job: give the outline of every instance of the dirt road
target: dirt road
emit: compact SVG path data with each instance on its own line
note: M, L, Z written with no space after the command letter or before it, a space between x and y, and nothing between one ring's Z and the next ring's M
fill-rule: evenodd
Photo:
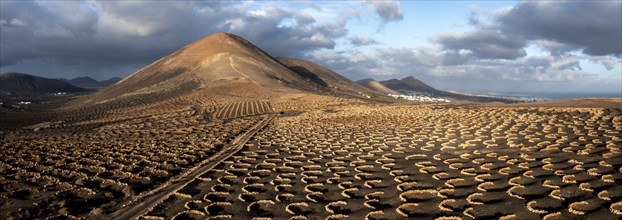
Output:
M187 173L183 176L174 181L169 185L156 189L146 196L104 217L106 219L137 219L142 215L150 211L154 207L171 195L181 189L194 180L212 169L223 161L236 153L243 148L244 144L250 140L255 134L269 123L277 114L271 114L264 119L256 124L243 134L235 138L225 149Z

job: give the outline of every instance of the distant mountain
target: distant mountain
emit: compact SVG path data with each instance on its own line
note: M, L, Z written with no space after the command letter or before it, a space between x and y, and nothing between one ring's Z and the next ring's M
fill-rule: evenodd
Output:
M87 76L83 77L79 77L69 80L63 80L75 86L83 88L92 89L101 89L109 86L114 84L122 79L123 78L116 77L103 81L98 81L90 77Z
M422 90L437 91L436 89L426 84L413 76L402 78L401 81L413 87L418 88Z
M9 72L0 74L0 95L5 96L17 97L50 94L62 92L71 93L89 91L83 88L77 87L61 80L45 78L22 73Z
M404 90L411 91L424 92L434 94L441 92L445 93L443 92L445 91L440 91L426 84L413 76L409 76L400 80L395 79L379 82L381 83L389 88L390 88L397 91Z
M99 88L101 87L100 82L96 80L89 77L79 77L69 80L67 80L67 82L75 86L85 88L94 89Z
M418 79L413 76L403 78L402 80L394 79L389 80L380 82L380 83L388 88L408 95L413 94L421 93L430 95L434 97L447 98L458 100L472 101L479 102L510 102L512 101L503 98L489 97L475 96L444 91L436 89L430 86Z
M390 88L389 88L377 81L372 79L363 79L365 80L361 80L357 81L357 83L367 88L386 95L387 94L392 94L397 95L402 94Z
M124 78L116 77L112 77L114 78L110 78L110 79L99 82L100 84L101 85L105 87L110 86L122 80Z

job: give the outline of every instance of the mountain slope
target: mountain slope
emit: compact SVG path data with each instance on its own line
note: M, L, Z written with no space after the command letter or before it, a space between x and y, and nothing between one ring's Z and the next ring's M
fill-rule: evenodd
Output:
M83 77L79 77L71 79L72 80L60 79L71 84L78 87L97 90L97 89L101 89L112 85L123 79L119 77L114 77L107 80L101 81L101 82L87 76Z
M75 86L85 88L98 88L102 87L100 84L100 82L92 78L88 77L79 77L68 80L65 81Z
M101 86L105 87L110 86L122 80L123 78L118 77L114 77L112 78L111 78L107 80L101 81L99 82Z
M371 90L348 79L329 69L309 61L291 58L281 57L277 58L277 60L289 68L307 79L324 86L330 90L328 91L340 95L344 95L352 97L361 97L362 94L367 94L382 95L373 90Z
M68 93L89 91L85 89L77 87L58 79L52 79L20 73L9 72L7 73L0 74L0 95L13 96L19 96L42 95L61 92L66 92Z
M111 86L83 100L87 103L93 103L104 102L124 97L139 95L147 95L158 96L158 94L183 94L200 89L220 86L232 83L242 83L251 87L258 87L264 89L266 93L275 92L302 91L320 91L324 86L312 80L309 80L289 69L263 51L241 37L231 34L219 32L190 44L171 54L162 58Z
M413 76L410 76L399 80L406 84L412 87L413 88L418 89L421 91L429 91L431 92L440 91L426 84Z
M389 88L377 81L372 79L367 79L363 80L357 81L357 83L367 88L386 95L387 94L396 94L394 95L402 94L398 92L390 88Z

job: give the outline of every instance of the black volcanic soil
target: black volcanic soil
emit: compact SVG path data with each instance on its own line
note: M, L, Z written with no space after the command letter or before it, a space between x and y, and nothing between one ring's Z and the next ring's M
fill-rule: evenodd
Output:
M605 110L567 109L530 110L523 109L411 107L359 107L341 107L338 112L310 111L299 115L282 118L257 136L247 148L227 160L186 191L183 199L172 200L146 215L168 218L190 211L210 216L293 218L299 216L314 218L394 219L411 218L461 218L494 219L505 218L534 219L556 217L567 219L584 218L619 219L616 191L622 184L617 174L622 168L620 146L621 142L622 116L605 114ZM201 205L189 207L195 201L200 201ZM576 124L569 129L566 124Z

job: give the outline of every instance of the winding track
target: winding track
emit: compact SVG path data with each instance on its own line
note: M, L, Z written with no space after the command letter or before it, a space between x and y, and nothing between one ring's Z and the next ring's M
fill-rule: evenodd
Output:
M243 148L244 144L250 140L256 133L267 125L277 114L269 114L266 118L256 124L243 134L235 138L232 143L228 145L225 149L187 173L166 186L159 188L142 198L127 205L105 217L105 219L137 219L144 214L148 212L157 205L174 193L181 189L194 180L212 169L223 161L236 153Z

